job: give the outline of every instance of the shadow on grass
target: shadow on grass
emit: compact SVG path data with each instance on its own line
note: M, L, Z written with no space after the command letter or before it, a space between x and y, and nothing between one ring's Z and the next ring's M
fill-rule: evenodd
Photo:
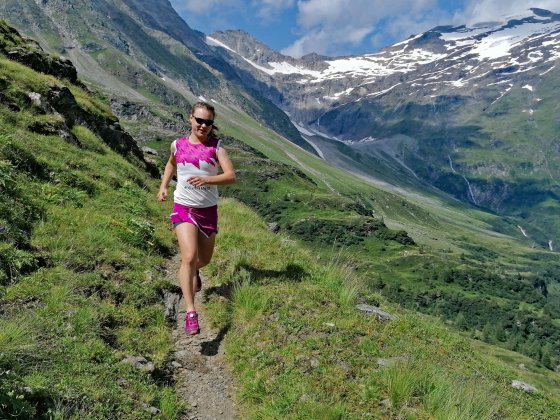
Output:
M235 268L235 273L238 273L242 269L247 271L250 275L251 282L259 283L268 278L283 278L290 282L299 283L309 274L299 265L295 264L289 264L282 270L273 270L256 268L246 263L240 263Z
M241 263L236 266L234 272L234 277L242 270L249 272L249 279L244 281L248 281L251 283L264 283L266 279L277 278L283 278L290 282L298 283L302 281L308 274L301 266L293 264L289 264L282 270L276 270L260 269L245 263ZM211 295L218 295L230 301L232 300L234 289L240 284L240 280L236 280L231 282L209 287L205 292L204 300L207 301Z
M233 273L236 278L242 269L249 273L248 280L244 280L253 283L263 283L270 279L281 279L295 283L300 282L309 275L301 266L294 264L289 264L282 270L278 270L260 269L246 263L237 264ZM235 288L240 284L240 280L236 280L231 282L210 287L205 290L204 295L204 301L207 302L212 295L218 295L230 302L232 301ZM230 319L213 340L201 343L201 354L208 356L213 356L218 353L221 342L231 327L231 316Z

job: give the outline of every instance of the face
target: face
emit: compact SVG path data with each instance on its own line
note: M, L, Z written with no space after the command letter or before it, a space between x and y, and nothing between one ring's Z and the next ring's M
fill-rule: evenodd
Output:
M191 120L192 130L194 134L200 136L204 136L208 135L212 128L214 116L212 112L204 108L196 108L190 118Z

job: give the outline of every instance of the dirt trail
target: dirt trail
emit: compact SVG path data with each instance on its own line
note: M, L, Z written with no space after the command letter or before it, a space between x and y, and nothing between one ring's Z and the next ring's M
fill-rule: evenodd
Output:
M211 328L208 323L203 303L205 291L208 285L203 276L203 290L196 295L195 303L199 317L201 333L194 336L187 336L184 331L185 319L184 304L182 298L180 303L176 326L172 333L175 343L175 359L181 366L177 366L174 376L176 383L177 394L183 397L188 411L179 418L183 420L232 420L237 418L235 401L233 401L234 389L233 380L224 358L224 351L221 345L224 333ZM167 268L168 275L171 281L177 284L176 275L179 264L179 255L172 260Z

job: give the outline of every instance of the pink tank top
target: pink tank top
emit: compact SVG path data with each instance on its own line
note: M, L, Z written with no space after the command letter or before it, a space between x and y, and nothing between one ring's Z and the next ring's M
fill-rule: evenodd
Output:
M208 138L206 144L194 144L190 142L188 137L183 137L175 140L172 145L174 152L177 165L177 185L174 194L174 201L185 206L201 208L212 206L218 204L218 190L216 185L193 186L186 181L191 176L214 176L218 174L218 163L217 152L220 146L221 141L213 137Z

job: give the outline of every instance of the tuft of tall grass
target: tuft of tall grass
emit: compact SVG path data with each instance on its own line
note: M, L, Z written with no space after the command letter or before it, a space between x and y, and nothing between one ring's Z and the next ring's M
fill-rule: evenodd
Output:
M179 418L184 409L184 404L180 396L177 395L174 389L169 387L162 388L160 399L158 404L160 412L160 418L163 420L174 420Z
M24 364L26 362L35 359L39 350L39 343L34 339L32 322L27 316L23 319L0 319L0 368L9 368L14 365Z
M410 411L422 412L438 420L467 420L490 419L495 418L500 412L502 404L496 396L496 390L479 382L466 379L462 380L450 379L447 374L440 371L428 361L418 362L400 361L385 368L382 376L385 383L392 410L394 414L401 416Z
M264 288L250 282L250 277L249 277L234 285L233 292L234 317L241 322L251 322L254 318L263 313L266 309L268 301L268 297Z
M440 377L432 386L429 392L423 396L423 402L426 408L433 416L437 420L467 420L490 419L498 418L501 409L503 404L496 397L496 390L491 387L478 384L471 381L459 382Z
M337 294L337 303L343 307L348 307L354 305L360 293L363 289L353 268L345 256L345 249L341 247L337 252L333 245L331 257L325 265L320 265L313 271L312 276L317 283Z

